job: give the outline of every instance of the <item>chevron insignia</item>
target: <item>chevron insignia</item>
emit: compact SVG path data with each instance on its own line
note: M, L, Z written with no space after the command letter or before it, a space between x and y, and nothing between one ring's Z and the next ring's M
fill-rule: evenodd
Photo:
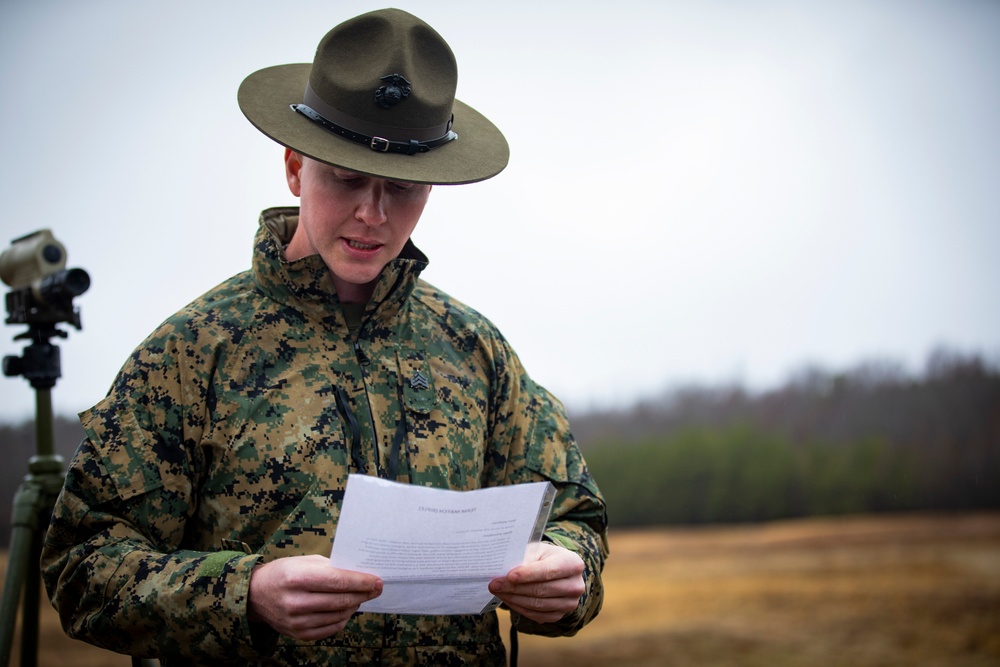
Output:
M416 371L410 379L410 384L411 388L418 390L429 388L429 381L421 372Z

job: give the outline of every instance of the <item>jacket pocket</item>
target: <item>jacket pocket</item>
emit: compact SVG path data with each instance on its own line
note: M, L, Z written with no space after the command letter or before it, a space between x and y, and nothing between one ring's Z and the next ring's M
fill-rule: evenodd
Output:
M152 455L151 438L139 424L135 413L116 404L108 396L82 417L83 424L106 472L119 498L126 500L134 498L164 486L158 463Z

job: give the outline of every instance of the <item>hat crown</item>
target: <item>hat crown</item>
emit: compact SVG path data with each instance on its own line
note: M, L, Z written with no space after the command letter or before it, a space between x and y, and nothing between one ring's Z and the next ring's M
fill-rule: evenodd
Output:
M449 46L435 30L418 18L401 10L387 9L368 13L342 23L327 33L318 45L309 78L309 87L326 105L351 118L388 128L417 129L435 128L448 123L451 117L457 84L457 62ZM388 88L391 99L386 104L378 101Z

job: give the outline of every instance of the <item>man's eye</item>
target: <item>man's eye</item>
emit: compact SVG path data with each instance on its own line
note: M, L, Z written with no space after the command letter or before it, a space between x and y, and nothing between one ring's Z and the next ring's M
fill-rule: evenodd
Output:
M393 182L388 182L389 186L393 188L398 191L408 191L413 188L413 184L404 182Z

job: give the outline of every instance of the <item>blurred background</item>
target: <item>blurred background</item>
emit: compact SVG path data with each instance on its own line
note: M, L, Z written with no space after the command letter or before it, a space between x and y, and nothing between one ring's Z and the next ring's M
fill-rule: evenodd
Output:
M756 664L838 664L803 654L794 637L743 623L780 608L802 621L808 582L782 596L772 579L754 599L718 597L741 567L732 563L704 575L704 592L748 611L726 626L714 612L649 627L613 604L640 611L679 609L670 567L705 562L705 554L765 554L753 563L784 562L772 546L863 544L888 535L881 557L844 556L842 570L808 570L825 581L867 581L851 563L962 574L918 590L915 575L884 598L903 609L928 609L927 629L956 618L987 619L954 636L888 629L889 649L853 655L854 664L888 664L903 655L914 664L998 664L1000 654L1000 553L1000 369L1000 3L990 0L544 2L467 3L417 0L398 5L431 23L451 44L461 68L458 96L498 124L512 145L508 170L484 184L436 188L413 239L432 259L423 277L491 318L512 342L532 375L566 403L588 461L609 500L613 528L625 533L610 562L608 610L572 645L528 646L546 660L553 649L647 664ZM100 400L126 356L166 316L248 264L259 210L296 203L282 181L281 148L256 131L237 109L236 88L248 73L273 64L311 61L316 43L332 24L382 4L356 1L133 3L122 0L0 0L0 243L48 227L92 278L91 290L76 299L84 326L61 342L63 376L53 392L59 444L67 458L81 437L72 416ZM0 469L0 522L33 447L33 391L21 378L0 380L0 437L13 464ZM648 577L668 582L666 598L629 598L614 566L667 563ZM653 654L602 654L585 640L629 635ZM831 623L802 633L827 637L832 656L865 630ZM943 516L950 520L917 524L823 523L831 518ZM0 355L20 355L19 329L6 327ZM712 530L778 530L791 532L717 534ZM889 554L916 554L917 564L893 561ZM870 612L872 619L895 613L892 605Z
M939 345L996 359L1000 349L1000 261L1000 122L1000 6L990 0L841 2L513 2L490 4L409 1L405 7L433 24L452 45L460 65L459 97L491 118L511 141L511 166L497 178L477 185L437 188L414 238L432 260L425 278L491 317L517 348L532 375L573 407L625 405L676 384L736 382L753 389L774 387L806 364L839 369L873 358L894 360L916 373ZM90 406L102 396L125 356L167 315L247 265L260 209L296 203L283 182L280 147L253 129L236 106L236 87L249 72L278 63L311 61L315 44L332 23L380 5L368 2L195 2L42 1L0 3L0 143L4 150L0 241L47 226L67 246L70 263L92 273L92 290L79 300L85 330L64 342L64 376L57 388L57 405L69 414ZM31 412L29 392L6 382L0 415L15 420ZM19 349L4 335L3 353Z

